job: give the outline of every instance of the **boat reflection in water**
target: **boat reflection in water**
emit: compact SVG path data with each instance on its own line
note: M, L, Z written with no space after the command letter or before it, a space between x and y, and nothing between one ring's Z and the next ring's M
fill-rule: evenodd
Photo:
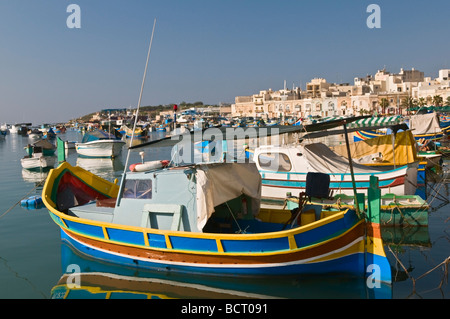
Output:
M34 171L26 169L22 169L22 177L25 182L35 183L36 185L39 184L43 184L48 175L50 168L42 168L44 169Z
M340 274L296 276L260 277L219 277L186 275L138 269L95 260L81 254L68 243L64 241L61 246L62 270L63 274L58 282L52 290L51 295L53 299L127 299L241 299L306 299L310 298L343 299L351 298L358 299L371 298L371 289L367 288L366 280L359 277L345 276ZM382 229L381 233L385 245L396 247L410 246L431 247L428 227L419 227L397 228L390 227ZM406 279L401 268L396 270L394 266L393 281L402 281ZM391 287L387 285L384 288L384 299L392 296Z
M93 259L83 256L68 243L63 241L61 245L62 270L63 274L58 282L51 291L51 298L56 299L218 299L274 299L343 298L363 299L371 298L373 289L368 289L365 278L337 274L294 276L243 277L239 276L217 277L154 271L122 266ZM391 298L391 286L385 284L383 298Z
M115 172L120 172L124 170L124 165L120 157L114 158L91 158L77 157L76 165L85 169L89 171L98 176L105 178L115 175Z

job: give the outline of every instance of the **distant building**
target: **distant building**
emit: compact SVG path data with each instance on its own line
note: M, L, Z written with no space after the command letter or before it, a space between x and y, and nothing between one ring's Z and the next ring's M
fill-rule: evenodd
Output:
M315 78L308 82L304 91L298 87L291 90L284 88L278 91L268 90L263 90L256 94L249 96L239 96L235 98L235 102L231 107L232 116L245 116L275 118L290 116L297 117L319 116L323 117L349 115L376 114L384 113L397 114L405 113L405 103L412 98L416 104L419 98L425 98L430 105L434 95L439 95L445 100L450 94L450 70L439 70L439 77L434 80L424 77L424 72L415 69L407 70L401 68L399 73L391 73L383 69L378 71L374 76L368 75L362 78L355 77L353 85L346 83L339 84L329 83L323 78ZM380 103L382 99L386 99L389 104L383 109Z

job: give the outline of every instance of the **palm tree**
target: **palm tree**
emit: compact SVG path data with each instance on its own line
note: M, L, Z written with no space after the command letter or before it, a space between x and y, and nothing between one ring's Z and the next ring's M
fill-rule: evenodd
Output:
M421 97L420 99L419 97L418 105L421 106L425 106L427 104L425 98Z
M434 97L433 95L433 102L434 106L441 106L443 102L443 98L439 95L435 95Z
M404 99L403 99L400 106L401 108L405 108L407 110L407 114L409 114L410 110L414 105L414 102L412 97L408 97ZM401 114L401 109L400 112Z
M386 107L390 106L389 105L389 102L387 98L382 98L379 103L380 103L380 105L382 108L382 113L385 114L386 112Z

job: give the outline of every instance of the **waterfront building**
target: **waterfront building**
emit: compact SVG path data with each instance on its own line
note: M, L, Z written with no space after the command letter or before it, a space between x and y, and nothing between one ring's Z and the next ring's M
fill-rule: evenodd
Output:
M383 69L378 71L374 76L370 75L361 78L355 76L353 84L345 83L338 84L334 83L329 83L323 78L315 78L306 84L305 91L298 87L287 89L285 84L283 89L276 91L270 89L248 96L237 96L231 107L232 116L272 118L293 117L305 118L310 116L321 117L350 115L385 114L406 114L408 110L408 101L413 100L415 104L419 104L419 99L423 98L428 105L432 105L434 95L440 95L443 99L444 103L450 95L450 69L439 70L439 76L434 80L424 76L424 72L415 69L407 70L402 68L399 73L391 73Z

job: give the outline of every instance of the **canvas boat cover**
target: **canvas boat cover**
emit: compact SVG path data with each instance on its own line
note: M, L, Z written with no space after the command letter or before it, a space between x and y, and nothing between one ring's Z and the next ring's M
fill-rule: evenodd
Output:
M203 229L207 221L214 211L214 207L233 199L243 194L248 195L251 199L251 205L252 213L256 216L260 210L261 187L261 176L255 164L251 163L244 164L240 163L217 164L201 165L197 166L197 172L196 176L197 182L197 225L198 229Z
M395 165L406 165L414 162L418 160L416 146L416 142L412 133L410 130L396 133L394 142L395 148L393 150L393 138L391 134L356 142L349 145L350 149L350 153L353 161L360 163L378 163L370 159L376 156L381 157L379 164ZM339 155L348 158L346 144L344 144L332 147L330 148ZM381 152L381 156L377 155Z
M349 161L346 157L341 156L334 152L328 147L322 143L312 143L303 146L303 155L312 169L313 169L317 172L320 172L328 174L350 173ZM353 163L353 169L354 173L377 173L381 172L386 171L386 169L378 168L373 168L365 166L361 164Z
M85 133L84 137L83 135L82 143L85 143L98 140L115 139L117 139L114 135L109 133L102 130L93 130L95 131Z
M33 143L32 146L37 147L41 147L43 149L56 149L56 148L52 143L45 139L41 139Z
M420 114L411 116L410 123L410 129L414 135L427 134L431 134L440 133L441 131L437 113L429 113L427 114Z

